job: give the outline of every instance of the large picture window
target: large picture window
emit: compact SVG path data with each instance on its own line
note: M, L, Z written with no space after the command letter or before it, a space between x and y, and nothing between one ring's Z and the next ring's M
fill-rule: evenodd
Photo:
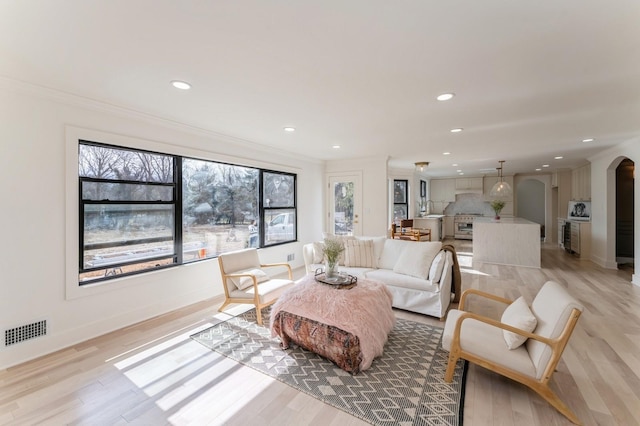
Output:
M224 252L250 247L259 247L258 223L259 219L259 179L260 171L257 169L193 159L183 159L183 198L182 218L184 243L183 250L185 261L206 257L213 257Z
M81 284L177 265L217 256L221 253L248 247L263 247L296 241L296 176L293 174L113 146L80 140L79 149L80 221L79 280Z

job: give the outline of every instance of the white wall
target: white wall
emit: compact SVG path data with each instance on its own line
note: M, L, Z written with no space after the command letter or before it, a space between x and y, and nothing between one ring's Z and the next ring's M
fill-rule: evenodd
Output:
M552 241L551 237L551 233L553 229L552 220L553 222L555 216L553 215L552 206L551 175L545 174L539 175L518 175L514 177L514 184L516 189L513 193L517 196L515 202L519 209L521 205L518 197L522 196L519 189L521 184L529 180L535 180L543 183L545 187L544 196L544 214L545 236L545 241ZM522 216L521 212L517 209L516 216Z
M589 158L591 162L592 237L591 252L591 260L604 267L611 268L616 268L615 245L616 240L615 225L616 216L615 211L615 169L624 158L628 158L636 164L640 161L640 139L636 138L614 147ZM640 265L640 185L634 184L634 258L635 265ZM635 273L632 278L633 284L640 285L640 274Z
M77 207L77 184L65 182L65 176L76 167L73 154L66 151L66 139L80 134L101 135L110 140L125 141L162 151L294 172L298 174L299 242L261 250L261 258L267 262L285 260L288 253L296 253L292 267L303 266L301 244L314 240L312 234L303 223L322 222L323 202L322 197L323 165L317 162L296 158L252 145L137 113L55 92L0 80L0 178L2 206L0 216L3 227L3 243L0 247L0 331L44 319L48 320L48 335L6 347L0 341L0 368L5 368L174 309L222 294L216 259L82 287L77 287Z
M519 182L517 189L517 208L518 216L537 223L541 225L545 225L545 209L546 205L545 200L545 185L536 179L526 179Z

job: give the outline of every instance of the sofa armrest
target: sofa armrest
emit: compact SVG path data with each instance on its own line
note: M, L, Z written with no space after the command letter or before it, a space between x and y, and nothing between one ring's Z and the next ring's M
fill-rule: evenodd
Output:
M453 260L451 252L446 252L445 263L443 271L439 282L440 292L441 313L439 317L442 320L444 320L446 313L451 302L452 297L453 269Z
M314 247L313 243L310 243L303 245L303 257L305 265L305 270L307 273L314 272L311 267L313 263L314 257Z

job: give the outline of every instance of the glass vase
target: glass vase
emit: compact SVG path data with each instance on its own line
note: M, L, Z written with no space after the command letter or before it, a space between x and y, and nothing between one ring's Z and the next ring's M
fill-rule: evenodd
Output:
M337 262L335 262L331 263L327 261L325 264L325 277L328 278L333 278L338 276L338 266Z

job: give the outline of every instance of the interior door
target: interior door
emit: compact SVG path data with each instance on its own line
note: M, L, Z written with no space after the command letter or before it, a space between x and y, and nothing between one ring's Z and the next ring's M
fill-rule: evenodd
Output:
M328 225L328 232L338 235L362 235L361 212L361 174L351 174L349 175L337 175L329 176L328 189L329 200Z

